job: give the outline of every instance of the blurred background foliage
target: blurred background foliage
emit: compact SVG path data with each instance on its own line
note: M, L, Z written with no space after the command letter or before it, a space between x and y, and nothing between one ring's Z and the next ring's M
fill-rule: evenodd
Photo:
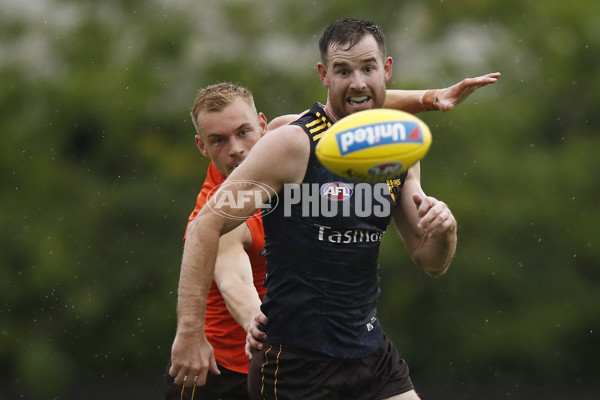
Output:
M397 235L390 230L383 241L380 319L411 367L412 377L423 398L488 399L597 399L600 364L600 228L598 224L600 124L600 3L592 0L544 1L407 0L403 1L316 0L291 2L228 0L104 0L4 0L0 6L0 172L0 260L0 335L0 399L159 398L174 332L176 293L184 228L209 162L198 154L188 110L199 88L224 79L238 82L253 90L258 107L269 118L302 110L326 96L316 71L318 38L329 21L346 15L372 19L383 27L395 68L389 88L446 87L466 77L501 71L499 83L480 90L452 112L420 114L433 130L434 143L421 168L425 192L448 202L459 223L459 249L449 274L434 280L413 267Z

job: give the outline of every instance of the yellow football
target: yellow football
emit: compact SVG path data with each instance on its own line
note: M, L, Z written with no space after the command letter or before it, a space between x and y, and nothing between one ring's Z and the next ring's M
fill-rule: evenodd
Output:
M358 181L373 182L396 178L425 156L431 144L431 133L427 125L414 115L401 111L386 109L374 109L355 113L345 117L334 124L325 133L316 146L316 156L324 166L336 174Z

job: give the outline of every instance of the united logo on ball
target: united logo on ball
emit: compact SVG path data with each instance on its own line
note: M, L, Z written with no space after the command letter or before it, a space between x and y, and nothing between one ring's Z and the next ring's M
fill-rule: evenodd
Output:
M413 115L401 111L385 109L375 109L354 113L340 120L333 125L320 140L316 148L316 155L322 164L336 174L358 181L374 182L396 178L425 156L431 144L431 134L427 125L421 120Z

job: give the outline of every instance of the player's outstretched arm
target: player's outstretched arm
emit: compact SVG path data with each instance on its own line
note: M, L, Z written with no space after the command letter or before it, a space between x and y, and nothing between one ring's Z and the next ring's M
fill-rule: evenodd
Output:
M438 110L445 111L449 111L462 102L472 93L479 88L495 83L501 74L497 72L473 78L466 78L459 82L447 88L422 90L396 90L392 89L388 90L384 107L400 110L414 114L425 111L433 111Z
M462 102L472 93L477 89L496 82L501 74L497 72L474 78L466 78L454 85L447 88L436 90L434 97L434 105L438 110L445 111L449 111Z
M178 293L177 314L178 318L176 335L171 349L171 366L169 372L176 384L195 385L204 385L208 371L219 374L212 347L207 340L204 331L206 303L208 291L213 279L214 266L219 238L219 234L201 236L200 215L194 220L189 224L187 237L185 242L179 282ZM215 248L214 252L203 251L201 244Z

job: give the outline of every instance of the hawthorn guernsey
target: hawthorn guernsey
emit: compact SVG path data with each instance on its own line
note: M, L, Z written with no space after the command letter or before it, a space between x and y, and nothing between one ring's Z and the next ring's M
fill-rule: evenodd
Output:
M401 111L384 109L375 109L354 113L338 121L321 138L316 148L316 154L322 164L336 174L358 181L373 182L396 178L425 156L431 144L431 134L427 125L417 117Z
M279 192L281 203L263 216L267 270L265 283L268 288L261 308L268 319L266 332L270 342L313 351L339 358L359 358L373 353L383 342L383 332L376 316L376 304L378 293L378 256L382 238L391 218L393 203L390 184L381 182L359 182L337 174L325 168L315 154L315 149L334 124L318 103L292 125L301 126L309 138L311 151L302 183L295 185L287 185ZM394 187L402 186L401 178Z

